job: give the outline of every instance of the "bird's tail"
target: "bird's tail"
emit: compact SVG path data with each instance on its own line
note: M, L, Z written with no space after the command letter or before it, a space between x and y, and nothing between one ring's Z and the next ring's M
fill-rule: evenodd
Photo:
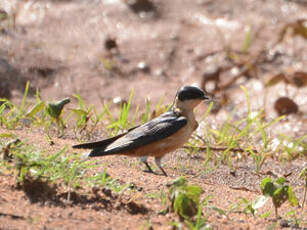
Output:
M89 157L95 157L102 156L111 155L112 153L105 152L106 147L112 143L116 140L126 134L124 133L117 136L107 139L100 141L94 142L90 142L76 145L72 146L73 148L80 149L92 149L92 151L83 155L84 158Z
M119 138L126 134L127 133L123 133L123 134L118 135L114 137L107 139L95 142L90 142L76 145L72 146L72 148L81 149L94 149L99 148L101 150L105 149L108 145L112 143Z
M88 155L88 157L94 157L105 156L115 154L113 153L106 152L105 153L104 148L94 148Z
M106 148L96 148L92 149L90 152L86 152L82 154L81 158L85 160L86 159L90 157L94 157L105 156L114 154L115 153L105 152L104 149Z

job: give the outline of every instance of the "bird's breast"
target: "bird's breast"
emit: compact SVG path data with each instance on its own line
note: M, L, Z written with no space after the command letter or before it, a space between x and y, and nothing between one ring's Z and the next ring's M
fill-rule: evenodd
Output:
M187 125L182 128L172 135L166 138L160 140L156 142L141 147L132 152L134 156L139 156L148 155L156 157L161 157L168 153L173 151L183 146L188 140L193 132L197 127L198 125L196 121L196 123L188 122Z

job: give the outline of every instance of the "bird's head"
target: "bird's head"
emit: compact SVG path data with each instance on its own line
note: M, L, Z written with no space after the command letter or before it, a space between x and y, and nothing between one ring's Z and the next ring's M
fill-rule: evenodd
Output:
M183 110L187 111L192 110L201 102L205 100L209 100L210 99L203 90L195 86L184 86L178 90L175 100L175 107L181 110Z

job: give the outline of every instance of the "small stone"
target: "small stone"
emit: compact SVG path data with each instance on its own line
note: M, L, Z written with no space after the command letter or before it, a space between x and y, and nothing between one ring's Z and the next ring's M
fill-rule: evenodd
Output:
M145 73L150 73L150 71L151 71L149 66L144 62L139 62L137 66L137 68Z
M283 228L287 228L290 227L289 222L286 220L281 220L280 222L280 226Z

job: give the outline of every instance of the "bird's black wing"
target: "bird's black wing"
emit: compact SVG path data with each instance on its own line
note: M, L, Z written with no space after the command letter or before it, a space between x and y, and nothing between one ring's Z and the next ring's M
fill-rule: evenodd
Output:
M179 116L175 113L173 111L169 111L158 117L148 122L143 125L136 128L129 132L125 135L120 138L103 150L105 154L105 155L110 154L129 151L148 144L161 140L170 136L174 134L182 128L187 124L187 120L184 116ZM97 152L102 150L103 149L97 149Z
M72 146L72 148L83 149L103 148L104 146L104 148L116 140L125 135L132 130L140 126L137 126L130 129L126 132L110 138L104 140L93 142L84 143Z

